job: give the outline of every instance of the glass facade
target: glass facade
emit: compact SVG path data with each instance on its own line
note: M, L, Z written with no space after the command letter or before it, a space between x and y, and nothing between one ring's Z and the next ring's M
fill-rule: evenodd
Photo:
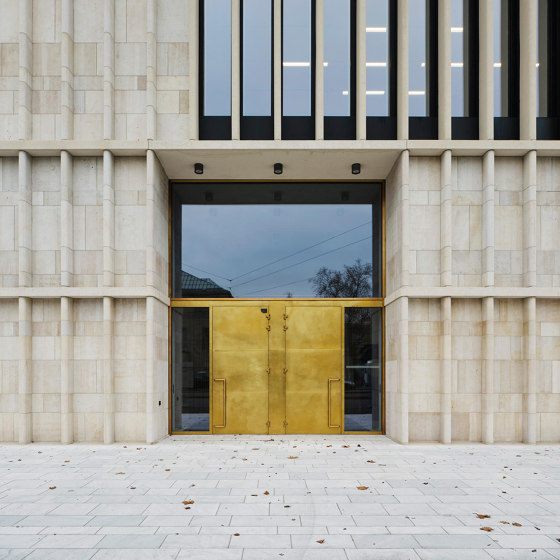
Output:
M172 431L208 431L210 427L210 416L209 377L210 373L209 350L209 310L206 306L199 308L171 308L172 353L171 360L172 368L171 377L172 389Z
M409 0L409 113L410 116L429 116L427 98L429 57L427 33L427 12L429 0Z
M282 74L282 93L283 107L282 112L284 116L311 116L312 110L312 0L283 0L282 47L283 51L282 60L283 69Z
M203 56L204 66L204 100L203 104L205 116L231 116L231 0L204 0L204 52Z
M368 0L366 6L366 116L389 116L390 112L389 70L390 66L389 54L390 50L389 39L390 35L389 14L389 0Z
M351 21L350 0L325 0L324 7L324 116L351 116L351 99L354 94L351 82Z
M242 38L243 51L242 62L242 81L243 85L242 96L242 112L244 116L270 116L272 112L272 2L268 0L243 0L242 9L242 27L243 31Z

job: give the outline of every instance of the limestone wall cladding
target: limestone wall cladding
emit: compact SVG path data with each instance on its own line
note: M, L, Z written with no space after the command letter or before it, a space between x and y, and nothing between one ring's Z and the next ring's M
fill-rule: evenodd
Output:
M537 332L538 342L537 346L538 374L537 412L538 419L537 424L537 439L544 442L555 442L560 441L560 313L560 300L537 300Z
M441 245L440 230L440 159L432 157L410 157L409 219L410 223L410 252L409 256L410 268L410 285L415 286L434 286L440 284L440 249Z
M11 0L0 0L0 7L0 44L0 140L16 140L18 136L18 100L19 78L19 48L18 25L18 2Z
M115 286L146 286L146 158L115 158Z
M441 390L440 371L441 346L440 341L441 326L440 307L439 300L419 299L410 299L409 304L409 338L408 342L409 356L409 436L411 441L431 441L439 439L440 429L440 394Z
M460 441L481 441L481 417L482 367L482 312L480 300L461 299L452 301L452 321L451 325L452 355L452 439Z
M16 287L18 283L18 204L19 200L18 185L18 163L17 158L0 158L0 287Z
M452 200L452 279L454 286L480 286L482 260L481 256L482 202L482 158L466 157L460 157L452 159L452 185L453 189Z
M386 186L386 246L385 250L386 284L386 292L391 293L402 286L403 277L402 270L403 248L403 203L402 199L403 187L403 167L401 162L397 162L393 168L387 179Z
M189 129L189 91L190 87L189 62L188 3L183 0L168 0L158 3L157 10L157 78L156 82L157 94L157 138L162 139L171 139L180 140L188 137Z
M401 429L399 396L400 390L398 363L400 356L398 334L399 334L398 313L399 315L398 302L394 302L385 308L385 324L384 328L385 344L385 395L386 417L386 432L390 437L397 439Z
M74 112L74 138L79 139L103 138L103 113L104 109L103 88L103 73L104 69L103 48L104 18L104 0L73 0L74 15L73 22L74 27L73 66Z
M115 0L115 93L114 98L115 106L115 138L121 140L140 140L146 138L146 103L147 73L146 54L147 12L146 0Z
M495 163L495 286L523 286L523 180L523 158L514 158L496 157Z
M38 140L51 140L60 137L61 44L61 0L33 0L32 5L32 105L32 138Z
M18 342L19 327L18 320L18 300L0 300L0 420L0 435L1 441L17 441L18 437L16 416L18 411L18 362L19 358L18 351L19 347Z
M74 272L73 276L74 286L81 287L94 287L102 284L103 276L102 272L103 260L103 162L102 158L84 157L82 158L73 158L73 190L72 194L73 202L72 208L73 228L73 262Z
M496 396L496 406L494 414L494 436L497 441L507 442L522 441L523 435L523 396L526 391L525 382L523 308L523 300L496 299L494 303L494 392Z
M537 226L536 230L537 236L537 281L539 286L548 287L560 287L560 158L546 158L537 158Z
M34 441L46 441L51 442L60 441L60 302L55 299L33 300L32 309L32 351L31 355L32 365L32 431Z

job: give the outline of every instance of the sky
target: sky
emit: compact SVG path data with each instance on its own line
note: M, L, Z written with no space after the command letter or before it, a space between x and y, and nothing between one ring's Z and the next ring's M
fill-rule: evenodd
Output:
M344 265L352 265L359 258L365 263L372 263L372 209L371 205L188 205L182 206L182 269L200 278L210 278L219 285L232 291L234 297L285 297L289 291L295 297L314 296L309 280L323 266L333 269L342 269Z

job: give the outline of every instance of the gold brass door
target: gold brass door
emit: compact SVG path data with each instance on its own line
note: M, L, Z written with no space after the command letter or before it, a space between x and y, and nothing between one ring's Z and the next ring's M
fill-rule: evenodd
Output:
M342 371L342 317L343 309L339 306L298 306L285 307L285 371L286 433L333 434L342 432Z
M268 354L269 320L268 310L259 306L215 306L212 311L212 416L213 432L227 434L237 433L250 434L268 434Z

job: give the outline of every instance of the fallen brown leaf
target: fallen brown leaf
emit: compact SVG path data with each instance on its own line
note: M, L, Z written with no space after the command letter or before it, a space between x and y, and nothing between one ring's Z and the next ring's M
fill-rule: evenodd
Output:
M482 527L479 529L487 532L492 532L494 528L488 527L484 526L486 527Z
M482 514L476 514L477 518L480 519L486 519L491 517L490 515Z
M517 527L521 527L522 525L520 523L514 522L513 521L512 525Z
M365 486L358 486L357 489L360 490L365 490L369 489L369 487Z
M234 536L240 536L240 534L238 533L234 533L233 537Z
M320 544L323 544L325 541L325 539L323 539L315 541Z
M500 524L509 524L509 522L505 521L500 521Z
M184 506L185 505L189 505L194 504L194 500L186 500L182 502Z
M49 487L50 490L56 489L56 486L51 486L53 487Z
M171 470L169 469L165 469L166 472L169 472Z
M265 491L264 494L265 495L269 495L270 494L269 491Z
M119 472L114 474L118 475L123 475L126 473L122 472Z
M287 458L292 459L296 459L300 457L296 456L290 456Z
M369 460L366 462L371 463L375 463L375 461L373 460Z

